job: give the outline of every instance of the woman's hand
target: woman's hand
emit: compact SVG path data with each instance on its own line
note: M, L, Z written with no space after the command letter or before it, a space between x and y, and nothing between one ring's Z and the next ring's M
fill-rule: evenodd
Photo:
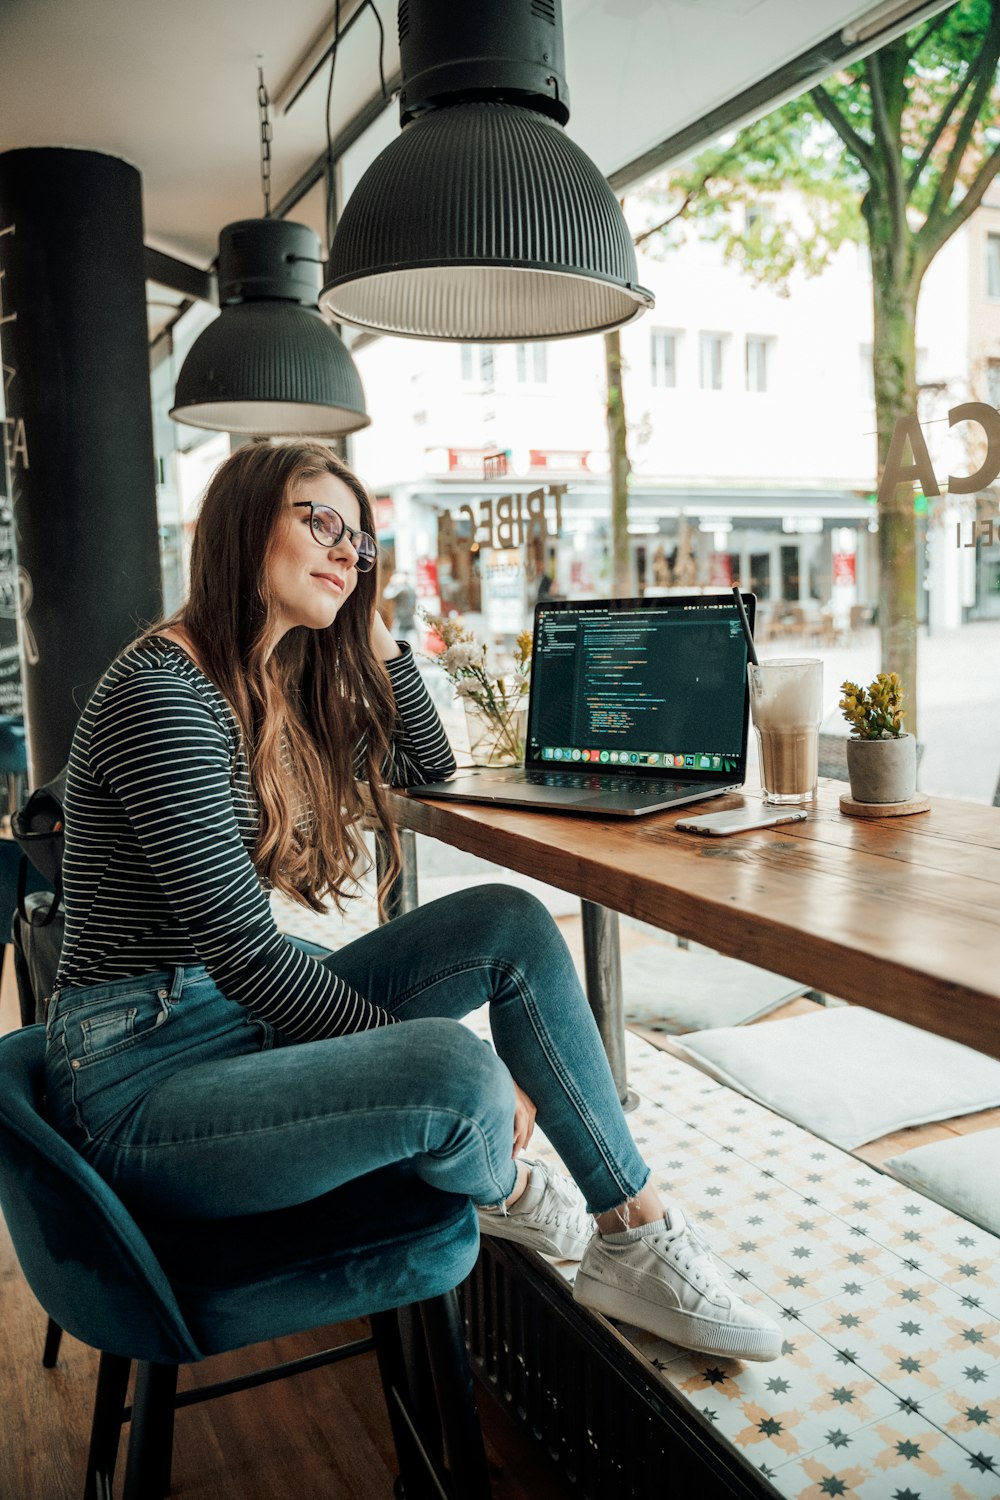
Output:
M536 1112L536 1105L514 1080L515 1100L513 1157L516 1158L521 1151L526 1148L534 1131Z
M373 620L371 634L371 642L373 653L381 660L386 661L394 659L401 655L400 647L391 635L380 614L376 609Z

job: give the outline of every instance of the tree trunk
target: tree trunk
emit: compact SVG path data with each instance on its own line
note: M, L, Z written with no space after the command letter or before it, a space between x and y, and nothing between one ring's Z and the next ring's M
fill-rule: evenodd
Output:
M880 239L879 230L885 231L872 214L867 213L872 258L874 318L873 337L873 366L877 435L877 469L881 481L895 424L899 416L917 414L915 319L919 283L914 286L905 259ZM917 681L917 604L918 600L917 545L913 482L908 480L879 498L878 519L880 671L900 673L906 696L906 730L917 735L918 686Z
M628 485L630 466L627 450L627 432L622 381L622 361L619 331L615 329L604 336L607 383L607 417L610 463L612 551L612 597L627 597L633 592L628 525Z

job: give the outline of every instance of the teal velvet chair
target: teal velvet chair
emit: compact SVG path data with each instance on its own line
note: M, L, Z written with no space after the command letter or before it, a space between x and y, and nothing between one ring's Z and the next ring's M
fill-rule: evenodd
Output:
M283 1211L209 1222L136 1222L114 1192L46 1122L44 1114L44 1028L35 1024L0 1039L0 1201L23 1273L44 1310L66 1331L101 1352L84 1500L109 1500L131 1363L138 1362L123 1500L145 1500L169 1493L174 1411L176 1407L372 1349L376 1352L400 1467L396 1494L410 1500L441 1494L487 1500L490 1490L455 1288L469 1274L478 1253L478 1224L470 1201L433 1190L402 1165L358 1179L317 1200ZM368 1315L373 1337L267 1371L176 1396L177 1365L273 1338Z

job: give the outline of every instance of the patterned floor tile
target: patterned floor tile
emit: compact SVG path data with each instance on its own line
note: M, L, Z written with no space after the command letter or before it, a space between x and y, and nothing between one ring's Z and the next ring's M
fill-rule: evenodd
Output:
M930 1395L963 1381L970 1366L989 1370L1000 1358L1000 1321L982 1309L966 1305L955 1291L909 1267L905 1267L871 1284L848 1306L841 1297L803 1311L801 1321L837 1349L843 1361L864 1369L901 1397L919 1405Z
M997 1490L1000 1494L1000 1368L989 1369L973 1364L967 1368L962 1381L953 1387L932 1397L921 1405L921 1413L966 1450L978 1472L996 1475Z
M920 1413L899 1411L887 1417L879 1417L861 1430L845 1432L800 1459L778 1468L771 1481L790 1500L826 1500L832 1496L848 1500L999 1500L997 1477Z
M762 1214L760 1225L746 1224L744 1233L734 1236L730 1230L716 1237L713 1248L736 1275L765 1291L788 1314L798 1315L818 1304L851 1308L870 1286L898 1267L896 1257L872 1243L857 1244L839 1219L816 1210L800 1209L782 1215Z
M846 1374L835 1366L822 1342L806 1331L798 1330L787 1340L782 1358L767 1364L744 1363L697 1354L684 1354L663 1363L662 1378L686 1397L752 1464L771 1472L826 1443L850 1437L878 1418L888 1419L895 1410L894 1397L876 1382L856 1371Z

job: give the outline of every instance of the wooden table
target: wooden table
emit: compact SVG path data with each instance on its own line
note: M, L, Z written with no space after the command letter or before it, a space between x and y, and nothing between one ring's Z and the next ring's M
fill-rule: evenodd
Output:
M816 807L806 822L717 839L676 831L674 824L692 808L632 819L610 819L428 801L393 792L391 802L398 824L575 894L584 901L584 934L588 949L588 988L624 1098L624 1054L620 997L600 993L601 984L614 989L617 937L615 912L626 914L835 996L867 1006L1000 1058L1000 809L935 798L929 813L875 821L847 817L837 807L843 783L821 780ZM760 801L751 791L711 801L712 811ZM415 898L415 883L409 871L409 901Z

